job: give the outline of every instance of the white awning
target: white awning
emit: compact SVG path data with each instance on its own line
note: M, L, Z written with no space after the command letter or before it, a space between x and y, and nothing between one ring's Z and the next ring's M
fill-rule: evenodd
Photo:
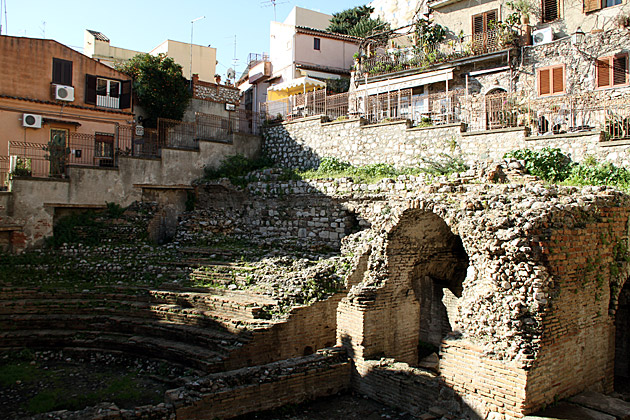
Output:
M368 90L370 94L384 93L390 91L394 91L421 86L453 79L453 68L440 70L412 75L388 80L384 80L372 83L361 85L355 90L358 92Z
M268 100L278 100L289 96L324 88L326 87L326 83L322 81L306 76L271 86L267 90L268 96Z

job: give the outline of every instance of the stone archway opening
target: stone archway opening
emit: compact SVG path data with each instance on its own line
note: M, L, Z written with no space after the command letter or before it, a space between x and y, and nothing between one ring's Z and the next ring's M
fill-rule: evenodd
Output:
M615 386L615 391L630 396L630 281L626 280L625 284L620 293L618 299L618 305L615 314L615 363L614 370L615 378L614 382Z
M395 234L397 241L392 249L400 252L397 258L390 259L393 273L405 276L419 305L419 317L416 321L418 331L414 333L418 340L413 344L417 347L417 359L412 363L419 363L426 357L437 351L443 338L453 330L458 313L458 301L461 296L469 264L469 259L461 238L453 232L444 220L433 212L416 210L403 216Z

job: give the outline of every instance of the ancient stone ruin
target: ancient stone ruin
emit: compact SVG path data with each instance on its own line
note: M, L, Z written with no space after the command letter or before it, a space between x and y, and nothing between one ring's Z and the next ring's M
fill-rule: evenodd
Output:
M163 404L127 409L105 404L78 412L56 413L57 418L226 418L352 390L416 416L433 413L431 418L517 419L586 390L609 393L630 377L628 257L630 197L608 187L553 187L504 169L479 167L453 177L401 176L371 184L355 184L350 178L308 181L283 180L283 172L268 170L253 174L243 188L224 180L197 185L197 210L182 213L173 242L163 246L161 258L148 260L142 271L163 264L159 283L130 285L119 282L88 289L50 290L2 281L2 349L23 347L127 352L165 360L194 369L194 376L166 392ZM82 247L65 246L59 252L84 258ZM249 241L243 250L225 245L230 241ZM127 264L123 254L120 261L107 267L114 272Z

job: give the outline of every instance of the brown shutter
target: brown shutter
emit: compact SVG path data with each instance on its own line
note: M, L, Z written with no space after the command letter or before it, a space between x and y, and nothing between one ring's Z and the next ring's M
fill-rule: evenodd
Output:
M91 104L96 105L96 91L97 77L86 73L85 104Z
M122 109L126 109L131 107L131 102L132 82L130 81L122 81L121 90L121 95L119 104L119 108Z
M486 12L485 15L485 31L487 31L491 25L489 24L492 22L497 23L498 21L497 14L497 10L491 10L493 11Z
M597 87L603 87L610 86L610 58L606 57L602 58L596 60L597 82Z
M550 75L550 70L548 69L544 69L539 71L539 95L544 95L549 94L551 93L551 89L550 82L551 82Z
M552 85L552 89L553 87L552 93L559 93L564 92L564 68L562 67L557 67L552 69L552 78L553 76Z
M584 13L586 13L601 9L602 7L602 0L584 0Z
M622 55L613 58L613 67L612 71L613 75L613 85L622 85L626 84L627 80L627 61L628 55Z
M543 22L550 22L555 20L559 18L558 7L558 0L542 0L542 12Z
M473 34L476 34L481 33L485 31L484 20L484 16L483 14L479 14L472 17L472 20Z

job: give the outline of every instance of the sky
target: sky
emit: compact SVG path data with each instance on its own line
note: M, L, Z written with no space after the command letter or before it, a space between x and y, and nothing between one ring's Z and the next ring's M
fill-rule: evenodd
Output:
M104 2L81 0L0 0L1 10L2 35L21 36L52 39L82 51L85 28L99 31L109 38L112 46L147 52L168 39L184 42L191 42L191 20L206 16L193 24L193 43L217 48L217 72L225 77L228 68L235 67L237 78L245 68L248 54L269 52L269 23L274 20L274 9L271 0L228 0L222 1L210 0L204 1L178 0L169 2L141 0L111 0ZM331 14L360 5L367 4L370 0L323 0L313 1L291 0L275 0L277 21L284 21L293 7L297 6ZM238 60L234 67L234 57Z

